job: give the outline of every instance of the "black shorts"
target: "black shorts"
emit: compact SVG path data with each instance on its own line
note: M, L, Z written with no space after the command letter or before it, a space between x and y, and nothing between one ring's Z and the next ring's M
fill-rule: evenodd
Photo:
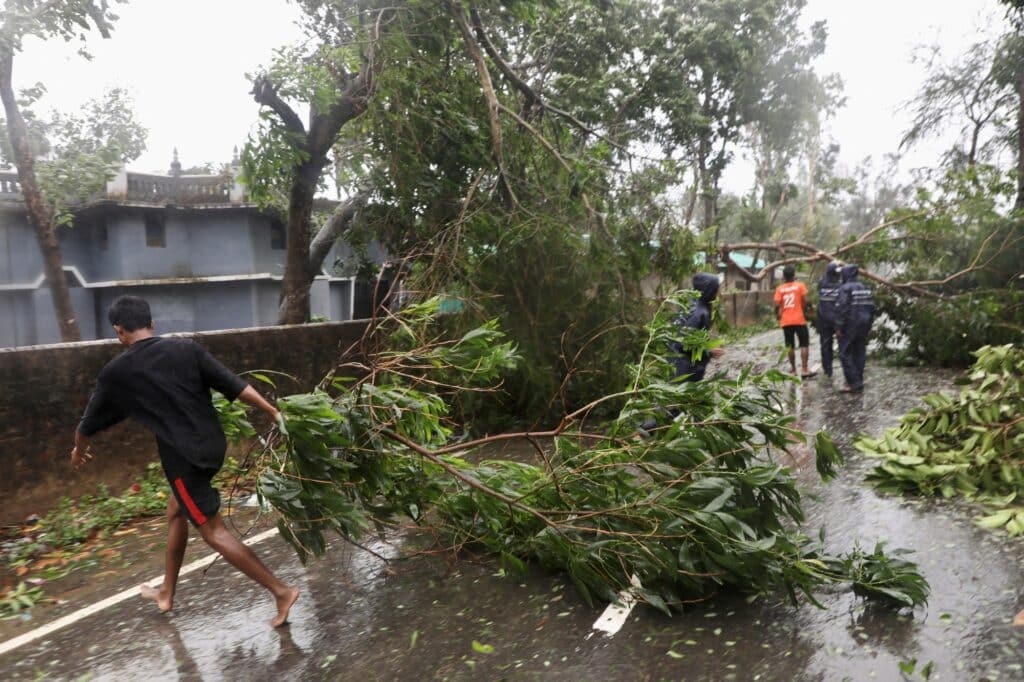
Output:
M809 347L809 337L808 330L806 325L791 325L782 327L784 335L786 348L794 348L794 337L799 340L801 348Z
M161 462L172 491L186 517L197 527L203 525L220 510L220 494L212 485L212 479L219 469L197 467L178 455L166 456L162 452Z

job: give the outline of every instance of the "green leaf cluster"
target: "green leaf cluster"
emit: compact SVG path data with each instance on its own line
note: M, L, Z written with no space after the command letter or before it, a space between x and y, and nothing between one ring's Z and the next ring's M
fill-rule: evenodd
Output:
M868 480L884 491L951 498L959 496L997 507L999 511L980 520L980 525L990 528L1004 528L1012 535L1024 534L1024 509L1010 505L1024 493L1024 475L1021 464L1024 457L1024 349L1009 345L983 347L974 353L977 359L969 375L968 383L956 397L941 393L925 396L925 405L904 416L898 426L888 429L880 438L860 437L855 444L860 451L883 460L868 476Z
M37 586L32 586L20 581L17 586L0 596L0 619L7 619L12 618L33 607L44 598L42 589Z

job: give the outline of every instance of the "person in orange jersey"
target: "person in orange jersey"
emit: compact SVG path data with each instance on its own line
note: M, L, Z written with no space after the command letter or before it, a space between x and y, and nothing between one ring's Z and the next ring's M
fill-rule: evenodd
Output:
M802 369L801 378L807 378L814 375L808 369L809 339L806 314L810 309L807 297L807 288L803 283L795 280L795 270L791 264L783 268L784 283L777 287L774 297L776 316L782 328L792 374L796 373L795 350L795 340L799 341L800 345Z

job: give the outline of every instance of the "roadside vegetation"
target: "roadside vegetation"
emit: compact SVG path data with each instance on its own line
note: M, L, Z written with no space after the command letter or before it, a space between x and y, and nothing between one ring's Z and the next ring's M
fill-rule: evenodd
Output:
M131 527L136 521L164 515L167 507L168 485L159 463L155 462L149 465L144 475L120 494L113 494L102 484L95 493L74 498L64 497L49 511L18 526L5 528L0 539L0 572L4 577L3 589L0 593L0 618L18 615L45 598L45 584L67 577L72 571L94 568L104 560L118 557L121 553L113 546L116 540L134 532ZM219 487L226 495L251 483L232 457L217 478Z

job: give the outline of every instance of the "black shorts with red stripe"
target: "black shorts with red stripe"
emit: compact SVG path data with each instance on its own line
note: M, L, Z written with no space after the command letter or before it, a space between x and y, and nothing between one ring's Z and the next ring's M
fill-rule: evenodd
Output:
M219 492L212 485L212 479L220 469L198 467L179 456L161 453L161 462L172 491L182 511L192 524L198 527L206 523L208 519L218 513L221 504Z

